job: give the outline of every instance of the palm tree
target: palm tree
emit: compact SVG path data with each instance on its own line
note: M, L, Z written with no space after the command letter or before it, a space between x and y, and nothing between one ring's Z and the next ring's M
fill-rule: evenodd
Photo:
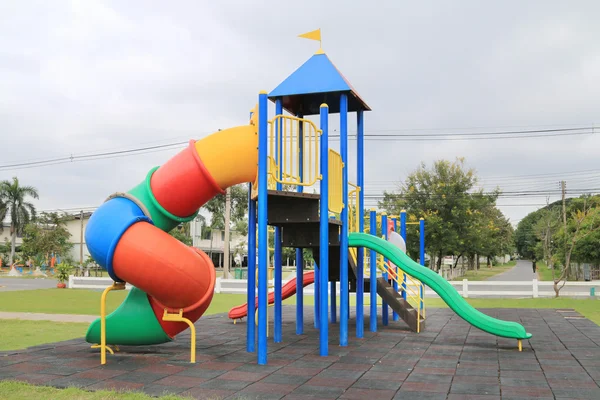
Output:
M0 217L10 215L11 250L9 260L11 266L14 260L17 234L22 234L24 227L34 218L36 213L35 206L26 200L28 196L38 200L39 197L37 189L31 186L20 186L19 181L17 177L13 177L12 182L7 180L0 182Z

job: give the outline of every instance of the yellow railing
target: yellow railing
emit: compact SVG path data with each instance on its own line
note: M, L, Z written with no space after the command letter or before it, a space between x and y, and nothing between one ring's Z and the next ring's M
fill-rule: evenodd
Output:
M100 344L92 345L91 348L101 348L101 365L106 364L106 352L114 353L111 347L106 344L106 300L107 296L110 291L119 290L125 290L125 282L113 282L113 284L104 290L101 296L100 319L101 317L101 333L100 331L101 340ZM118 351L118 346L115 346L117 351Z
M386 263L385 264L383 255L379 255L377 262L377 267L383 274L387 273L388 279L390 279L398 285L399 289L403 289L406 294L406 300L414 307L417 312L417 333L420 333L420 324L421 318L425 318L425 311L423 294L424 292L424 285L419 281L411 277L396 267L392 267L390 262ZM406 282L403 280L406 275Z
M301 186L311 186L320 179L319 166L319 144L322 131L310 120L284 115L276 115L269 123L270 130L269 139L269 153L275 163L269 165L269 173L277 183ZM299 153L302 147L302 154Z
M383 274L387 274L389 279L397 283L400 291L405 288L407 295L407 301L416 309L418 318L417 327L417 332L420 332L420 320L425 318L425 306L424 301L425 285L420 281L407 274L399 268L384 264L384 257L378 253L377 260L377 269ZM364 276L369 276L370 272L370 251L365 251L364 258ZM369 216L365 216L365 234L370 232ZM381 224L381 215L377 215L377 223ZM353 258L356 262L356 253L354 248L353 254Z
M344 165L340 154L329 148L329 160L328 165L329 173L328 180L329 178L328 187L328 210L335 213L341 213L344 206L343 199L343 193L342 178Z

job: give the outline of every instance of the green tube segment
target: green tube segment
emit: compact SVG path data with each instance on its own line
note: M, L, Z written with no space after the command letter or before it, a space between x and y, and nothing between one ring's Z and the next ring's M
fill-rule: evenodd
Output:
M486 332L502 337L518 339L528 339L532 337L521 324L515 322L499 320L482 313L467 303L450 283L433 271L415 262L397 247L386 241L369 234L359 233L350 233L349 238L349 247L363 247L373 250L382 255L409 275L419 280L435 291L454 312L470 324Z
M158 321L150 304L146 293L137 288L133 287L124 301L115 311L106 317L106 343L116 345L137 345L142 344L147 345L164 343L172 340L163 330ZM86 341L89 343L100 343L101 320L99 317L90 325L86 334Z
M193 215L185 217L179 217L169 212L159 204L151 190L151 180L153 173L160 167L154 167L148 173L145 180L129 191L128 193L135 197L146 207L155 226L164 231L168 232L177 226L181 223L190 221L194 219L198 213L198 209Z

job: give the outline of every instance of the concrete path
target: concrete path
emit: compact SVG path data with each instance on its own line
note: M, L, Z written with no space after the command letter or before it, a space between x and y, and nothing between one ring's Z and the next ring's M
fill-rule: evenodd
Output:
M57 280L53 278L16 278L0 277L0 292L4 291L27 290L45 289L52 288L56 288Z
M0 312L0 319L39 320L61 322L73 322L90 323L94 321L98 316L86 315L64 314L55 314L35 313L13 312Z
M516 266L509 270L505 272L492 277L487 279L489 281L530 281L538 275L534 275L532 268L532 262L525 260L517 260Z

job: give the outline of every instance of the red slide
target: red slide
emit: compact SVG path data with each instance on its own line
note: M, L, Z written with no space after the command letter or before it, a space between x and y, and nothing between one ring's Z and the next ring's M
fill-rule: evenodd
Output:
M282 299L286 299L290 297L296 293L296 278L294 278L282 286ZM230 310L228 315L230 319L239 319L247 316L247 303L242 304L242 305L235 307ZM303 287L306 287L314 282L314 271L310 271L303 274ZM268 293L268 304L274 304L274 292L272 291ZM255 300L255 307L258 308L258 297Z

